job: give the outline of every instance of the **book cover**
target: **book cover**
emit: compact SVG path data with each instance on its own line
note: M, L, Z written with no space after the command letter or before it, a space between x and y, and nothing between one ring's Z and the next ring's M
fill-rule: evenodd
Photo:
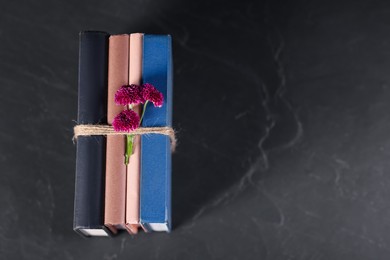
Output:
M141 151L140 136L136 135L134 138L133 147L133 153L130 158L129 164L127 166L127 176L126 199L126 228L130 234L135 234L138 232L139 222L139 203L140 195L139 197L140 173L140 153ZM139 33L130 34L129 68L129 85L134 84L139 85L141 84L142 70L142 56L143 38L143 34ZM141 105L136 105L133 109L140 117L142 109Z
M104 223L112 232L116 233L118 229L125 229L126 185L126 165L124 164L125 144L125 136L121 135L117 136L107 136L106 174L105 213ZM124 107L116 105L114 101L114 97L117 90L122 86L128 84L129 62L129 35L111 35L109 39L108 72L108 98L103 102L107 104L107 118L108 124L112 124L113 120L117 114L124 110Z
M80 136L77 140L76 165L74 206L74 230L84 236L107 236L111 234L104 225L104 182L105 170L106 138L102 136ZM79 58L78 101L78 124L105 124L107 109L106 103L107 97L107 67L108 45L108 34L104 32L87 32L80 32L79 45Z
M154 231L164 231L169 232L171 229L171 146L169 137L161 135L143 135L141 138L141 170L140 193L140 222L145 231L149 232ZM164 105L160 108L156 108L151 105L147 107L141 127L172 126L172 62L171 39L170 35L144 35L143 46L143 58L142 77L143 83L149 83L154 85L164 96Z

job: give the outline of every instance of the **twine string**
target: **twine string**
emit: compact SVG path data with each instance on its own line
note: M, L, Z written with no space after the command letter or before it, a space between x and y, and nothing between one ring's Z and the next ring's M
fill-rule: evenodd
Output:
M101 135L105 136L112 135L126 135L130 134L137 135L143 135L156 134L165 135L170 137L171 145L171 150L174 151L176 147L176 142L175 132L172 127L140 127L130 132L119 132L115 131L111 125L100 125L84 124L82 125L76 125L74 128L74 133L73 140L76 141L79 136L90 136Z

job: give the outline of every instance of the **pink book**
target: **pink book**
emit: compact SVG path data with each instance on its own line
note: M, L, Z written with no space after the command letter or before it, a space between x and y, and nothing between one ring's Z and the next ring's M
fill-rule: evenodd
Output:
M139 203L140 185L139 187L140 179L140 136L134 136L134 149L127 167L127 176L126 199L126 229L131 234L135 234L138 232L139 222ZM129 84L141 84L142 70L142 56L143 34L139 33L130 34L129 68ZM139 105L133 108L141 116L142 107Z
M124 164L125 144L125 136L107 136L106 157L106 172L105 195L105 212L104 223L114 234L119 229L125 229L126 185L126 165ZM114 101L115 92L123 85L128 85L129 61L129 35L112 35L109 39L108 76L108 95L107 118L108 124L112 124L114 117L119 113L124 110L124 107L116 105Z

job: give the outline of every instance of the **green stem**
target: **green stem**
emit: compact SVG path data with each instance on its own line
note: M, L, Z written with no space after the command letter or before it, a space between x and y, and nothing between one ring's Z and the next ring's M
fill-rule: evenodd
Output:
M126 143L125 160L125 164L128 165L129 163L130 156L133 154L133 150L134 146L133 145L134 139L134 135L129 134L131 135L126 135ZM143 119L147 104L148 104L148 102L147 100L144 104L142 114L140 120L140 126ZM128 109L133 109L133 106L129 104Z
M147 100L144 104L141 117L140 120L140 126L141 124L146 110L147 105L149 101Z
M126 135L126 143L125 160L125 164L128 165L129 163L130 156L133 154L133 141L134 135Z
M130 156L132 155L133 151L133 135L126 135L126 141L125 158L125 165L128 165L129 163ZM127 109L131 110L133 109L133 105L131 104L130 103L127 107Z

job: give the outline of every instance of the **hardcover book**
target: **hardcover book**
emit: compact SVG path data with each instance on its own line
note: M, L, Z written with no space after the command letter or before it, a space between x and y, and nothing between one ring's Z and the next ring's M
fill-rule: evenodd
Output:
M109 231L104 225L104 187L106 144L106 138L103 136L80 136L77 140L76 165L75 187L74 210L74 230L84 236L106 236L111 235ZM106 124L107 76L108 34L104 32L88 32L80 32L79 60L78 103L78 124Z
M140 175L140 157L141 149L140 136L136 135L134 138L133 153L130 158L129 164L127 166L127 176L126 199L126 228L130 234L135 234L138 232L139 222L139 203L140 195L139 197ZM143 34L139 33L130 34L129 68L129 85L134 84L139 85L141 84L142 70L142 56L143 38ZM141 105L136 105L134 109L140 117L141 115Z
M141 135L141 170L140 193L140 222L145 231L149 232L154 231L164 231L169 232L171 229L171 145L169 137L162 135ZM171 39L170 35L144 35L143 46L143 58L142 77L143 83L149 83L155 86L164 96L164 102L162 108L157 108L150 104L147 108L142 123L142 127L172 126L172 62Z
M125 229L126 185L126 165L124 164L125 144L125 138L122 134L117 136L107 136L106 174L105 215L104 223L114 234L119 229ZM117 90L122 86L128 84L129 62L129 35L113 35L109 37L108 75L108 98L103 102L107 104L107 118L108 124L111 124L115 116L125 108L114 103L114 97Z

